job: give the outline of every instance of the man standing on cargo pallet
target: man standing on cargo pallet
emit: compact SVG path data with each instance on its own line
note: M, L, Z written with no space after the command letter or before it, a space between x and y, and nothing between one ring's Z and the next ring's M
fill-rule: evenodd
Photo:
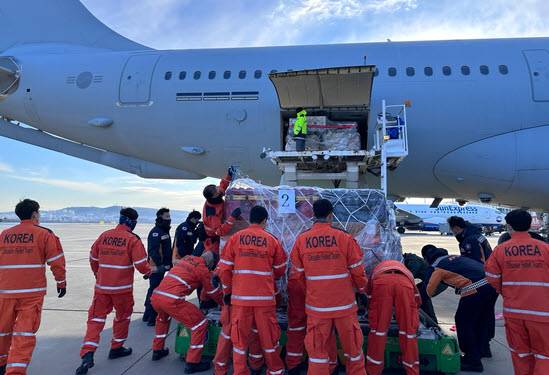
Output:
M172 255L172 261L175 265L184 257L188 255L193 255L193 254L197 240L204 240L203 236L201 232L204 232L204 228L202 223L200 223L202 216L199 211L193 211L187 216L186 220L177 227L175 232Z
M459 243L459 247L461 255L478 261L484 263L485 263L493 251L487 239L482 233L482 229L466 221L461 217L453 216L447 219L451 231L454 235Z
M148 257L152 272L149 281L149 287L144 304L145 308L144 314L142 320L146 322L148 326L154 326L157 314L151 304L150 299L153 291L160 283L163 279L166 272L170 270L172 266L172 246L170 233L171 223L170 211L166 208L160 208L156 214L156 220L154 228L149 232L148 239Z
M232 229L235 220L239 218L241 214L240 208L236 208L231 214L231 217L225 221L224 213L225 203L223 198L226 190L237 172L235 167L228 168L228 175L221 181L219 186L211 185L206 186L203 191L203 195L206 201L203 208L203 219L204 227L207 237L204 244L206 251L212 251L216 254L219 254L220 241L220 237L225 235Z
M123 346L128 336L129 326L134 304L133 293L134 267L147 278L150 276L151 269L147 261L147 255L140 238L133 231L137 223L138 214L133 208L123 208L120 212L119 224L115 228L102 233L92 246L90 256L90 264L96 280L95 290L93 300L88 313L87 330L80 353L82 360L81 366L76 370L76 375L85 374L94 366L94 354L99 344L100 334L105 325L107 316L114 308L116 314L113 325L113 336L108 359L114 359L127 356L132 353L132 349Z
M198 288L202 288L202 299L211 298L221 303L222 294L221 288L212 286L211 281L212 276L211 271L215 263L215 254L207 250L200 257L192 256L186 256L169 272L161 283L154 291L151 300L154 307L158 314L156 325L156 334L153 344L153 353L152 360L156 361L168 355L169 350L164 347L170 324L171 317L183 323L187 328L191 330L190 345L186 355L186 364L185 373L189 374L209 370L211 362L201 362L201 358L208 331L208 321L199 308L192 303L184 299Z
M430 297L434 296L440 283L444 283L456 289L456 294L461 296L455 316L455 321L460 348L464 355L461 360L461 371L482 372L483 368L481 357L491 357L489 342L493 331L494 311L494 306L497 299L497 294L486 279L483 264L468 257L449 255L447 250L426 245L422 250L422 255L431 266L431 273L428 279L427 292Z
M370 332L368 338L367 371L368 375L380 375L384 368L384 356L388 330L393 314L394 309L399 329L399 341L402 354L402 363L407 375L419 375L419 354L417 340L417 331L419 327L419 308L421 304L420 294L416 287L414 277L404 264L394 260L386 260L378 264L373 271L368 288L370 299L368 316L370 324Z
M508 213L505 218L511 234L511 239L497 246L485 267L487 279L497 292L503 295L503 309L507 339L511 352L515 374L522 375L536 375L549 374L549 245L544 242L532 238L528 233L532 220L531 214L524 210L515 210Z
M309 374L329 374L329 345L333 337L334 327L337 332L346 358L347 374L365 374L365 362L362 349L363 335L357 320L357 305L355 299L355 292L362 294L366 292L367 281L364 269L362 251L352 236L346 232L332 227L333 209L331 202L321 198L312 205L316 221L312 228L300 234L297 238L291 253L292 272L298 272L306 288L305 308L307 313L307 329L305 344L309 358Z
M285 274L287 257L278 240L265 230L268 218L268 212L264 207L254 206L250 213L250 226L234 234L229 240L223 250L219 266L219 276L223 284L224 302L231 305L231 338L233 342L233 366L235 375L248 375L249 371L247 367L247 354L250 343L250 333L254 327L258 332L260 343L264 353L269 375L281 375L284 371L284 364L280 357L280 350L279 346L280 330L276 315L275 282Z
M42 307L46 289L45 264L49 265L57 283L58 298L62 298L66 293L66 275L64 254L59 240L51 230L39 226L39 205L36 201L25 199L16 205L15 212L21 221L19 224L3 231L0 235L0 374L26 374L36 342L36 333L40 325Z
M301 108L297 108L297 117L294 124L293 131L294 139L296 143L296 151L300 152L305 151L305 147L307 132L308 131L307 126L308 126L307 119L307 113L304 109L300 107Z

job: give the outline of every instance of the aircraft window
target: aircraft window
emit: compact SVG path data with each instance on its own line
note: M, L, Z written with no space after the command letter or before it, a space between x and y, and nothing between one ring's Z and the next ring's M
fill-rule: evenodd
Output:
M199 71L195 71L193 77L195 80L199 80L201 76L201 72Z
M465 65L463 66L461 66L461 73L466 76L470 75L470 67Z
M225 71L223 76L225 80L226 79L230 79L231 77L231 71L227 70L228 71Z
M169 72L166 72L164 77L166 81L167 80L171 80L172 76L172 72L171 71L167 71Z
M451 75L451 67L449 66L443 66L442 70L444 75L447 76Z
M499 72L503 75L507 75L508 73L508 67L505 65L499 65Z
M181 71L179 74L179 80L183 80L185 79L187 74L186 71Z
M397 69L394 67L390 67L388 70L388 75L392 77L396 76L397 74Z
M239 79L245 79L246 77L246 72L245 70L241 70L239 73Z
M210 71L208 75L208 78L211 80L215 79L216 76L216 72L214 71Z
M489 73L489 69L488 66L484 65L482 65L481 64L480 69L481 74L486 75L490 74Z
M260 70L256 70L254 73L254 78L256 79L260 79L262 76L262 71Z
M431 76L433 75L433 71L432 67L425 67L424 70L424 74L427 76Z
M407 76L411 76L410 77L415 75L415 69L412 67L408 67L407 66L406 71Z

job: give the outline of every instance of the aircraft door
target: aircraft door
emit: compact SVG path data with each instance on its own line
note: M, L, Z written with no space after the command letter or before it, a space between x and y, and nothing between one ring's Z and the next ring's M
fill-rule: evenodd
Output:
M160 55L152 54L143 54L129 57L124 68L121 78L120 85L119 100L121 104L142 104L150 102L151 90L151 86L153 74L156 65Z
M549 51L541 49L537 49L535 50L525 50L523 52L528 64L532 88L533 101L549 101Z

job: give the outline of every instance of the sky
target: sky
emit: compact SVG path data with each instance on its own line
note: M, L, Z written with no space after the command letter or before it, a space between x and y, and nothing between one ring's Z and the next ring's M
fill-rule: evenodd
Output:
M543 0L324 0L83 0L84 5L100 20L119 33L138 42L157 49L172 49L344 43L349 42L364 42L453 39L549 36L549 1ZM18 200L28 197L38 200L44 209L53 209L71 206L104 206L115 205L155 207L163 206L187 210L202 207L202 186L215 181L211 179L196 181L171 181L147 180L106 167L0 137L0 211L10 211Z

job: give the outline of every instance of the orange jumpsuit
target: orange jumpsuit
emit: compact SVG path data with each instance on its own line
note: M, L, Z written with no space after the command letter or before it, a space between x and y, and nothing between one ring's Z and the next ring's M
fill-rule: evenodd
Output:
M394 310L399 328L399 341L402 353L402 363L407 375L419 375L419 355L417 341L417 331L419 327L419 308L421 301L413 276L403 263L392 260L386 260L377 265L372 272L371 280L368 286L368 293L371 297L368 314L370 326L370 332L368 338L367 371L368 375L380 375L384 367L384 356L387 334Z
M275 281L283 276L286 270L286 255L277 239L258 225L254 224L247 228L238 232L231 237L223 250L219 266L219 272L223 287L224 294L231 294L231 338L233 342L233 359L234 375L249 375L246 360L246 356L250 342L250 332L255 328L258 332L260 343L270 375L281 375L284 371L284 364L280 357L280 350L279 346L280 330L276 316Z
M88 352L95 352L99 344L100 334L105 325L107 315L114 309L116 313L113 326L113 335L110 348L114 349L122 347L127 338L134 303L133 296L134 266L141 274L150 274L150 267L147 261L147 255L140 238L125 225L119 224L115 228L102 233L92 246L90 257L90 264L96 279L94 297L88 313L87 330L80 353L81 358Z
M0 366L6 366L6 374L26 374L36 342L35 336L40 324L43 301L46 290L46 278L45 271L46 263L50 267L59 288L66 288L66 280L65 259L59 239L48 229L36 225L30 220L23 220L20 224L5 230L0 235Z
M232 217L225 219L224 211L225 205L223 198L220 198L218 203L211 203L207 201L204 204L202 216L205 232L208 237L206 239L204 243L205 251L212 251L219 255L220 237L226 235L232 229L234 222ZM220 181L219 190L224 193L231 181L231 177L227 176Z
M355 299L355 290L359 293L365 293L367 284L363 263L362 251L352 236L344 231L331 227L331 223L316 222L311 229L300 234L297 238L291 253L292 272L300 273L301 282L305 282L306 290L305 308L307 315L307 329L305 344L309 357L309 374L329 375L329 350L330 342L333 337L334 327L337 331L346 357L347 374L365 374L364 356L362 351L363 337L357 318L357 307Z
M184 299L198 288L202 288L202 299L213 298L220 304L222 294L220 288L214 288L211 284L211 273L202 257L190 256L185 256L173 269L168 272L163 280L153 293L151 300L153 306L158 314L156 321L156 334L153 344L153 350L159 350L163 349L169 329L171 317L179 321L191 330L190 347L186 356L186 363L200 363L201 357L208 329L207 319L197 306Z
M503 297L503 310L507 339L511 351L515 375L541 375L549 374L549 244L534 239L526 232L514 232L511 239L497 246L485 265L486 277L489 282Z

